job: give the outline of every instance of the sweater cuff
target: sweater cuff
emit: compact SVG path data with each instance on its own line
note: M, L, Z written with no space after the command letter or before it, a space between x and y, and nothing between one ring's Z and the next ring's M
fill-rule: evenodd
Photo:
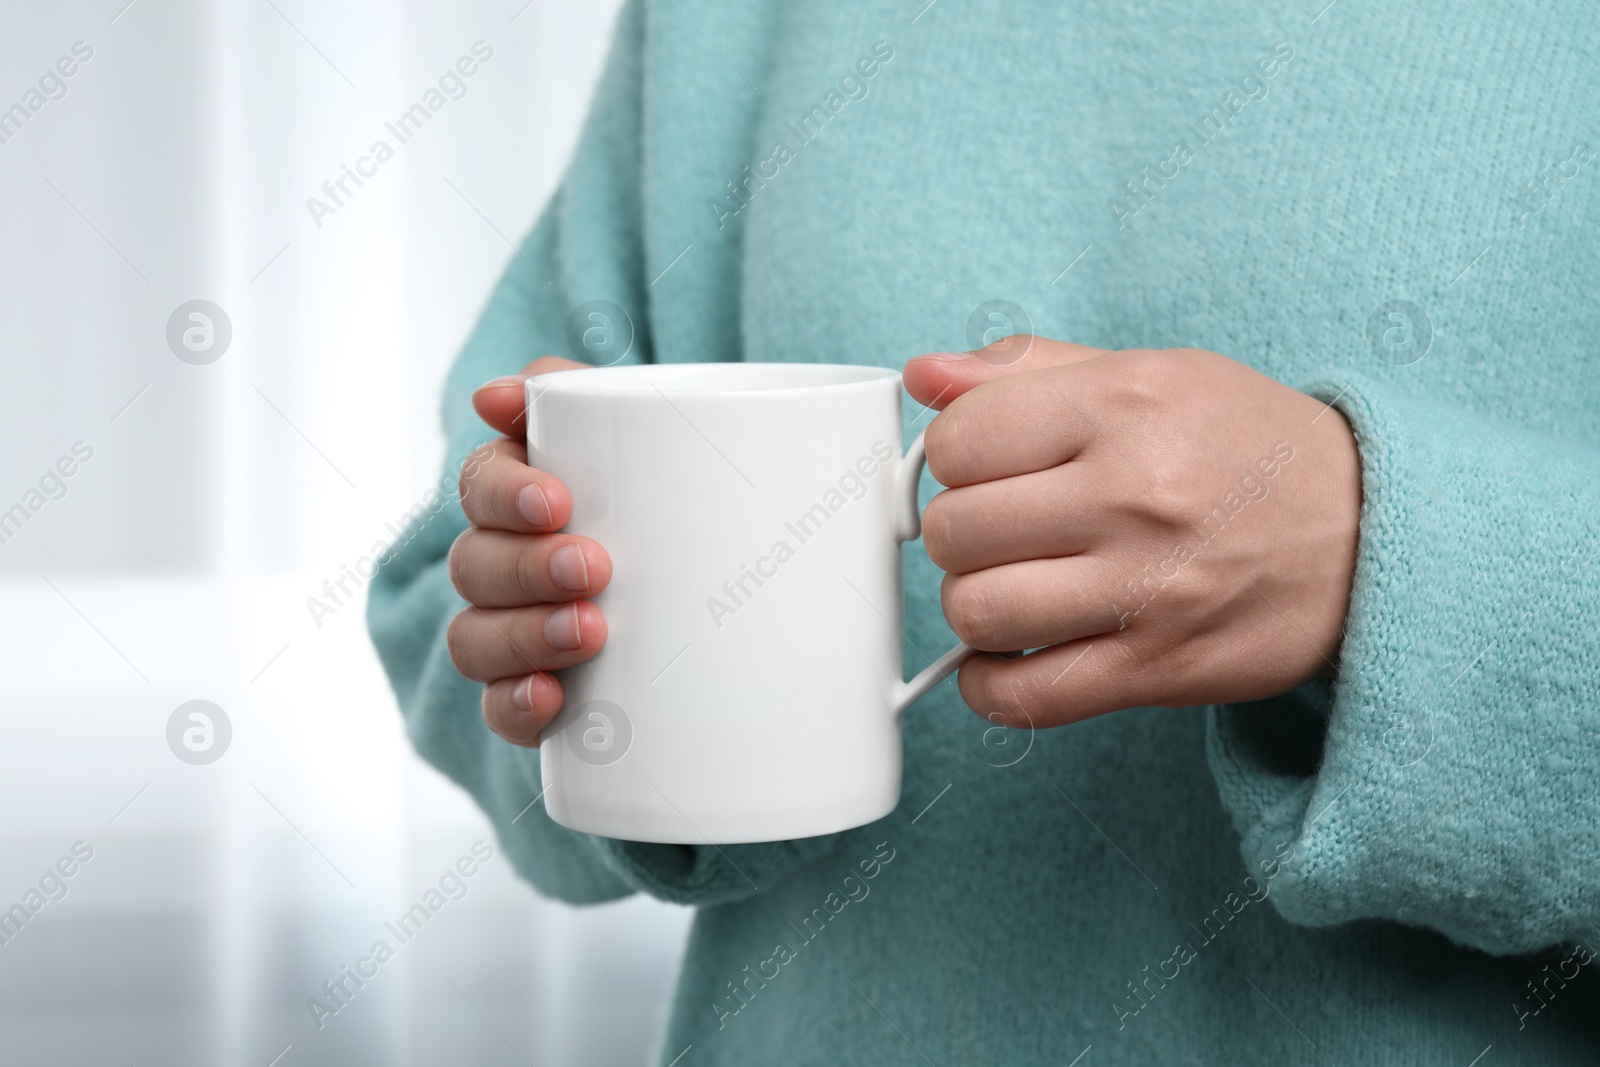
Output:
M665 901L699 906L730 902L765 892L796 868L831 851L840 835L833 835L767 843L727 845L691 845L630 842L597 837L592 839L604 862L629 885Z
M1385 382L1353 376L1303 387L1346 414L1358 442L1364 479L1359 551L1337 678L1268 701L1208 708L1207 758L1251 872L1272 879L1272 899L1285 919L1318 928L1371 917L1431 927L1462 943L1494 953L1529 952L1583 929L1596 909L1596 887L1578 859L1596 853L1581 837L1599 807L1581 772L1574 732L1597 717L1578 693L1555 693L1553 678L1572 675L1593 657L1594 597L1574 581L1573 558L1588 560L1595 547L1589 516L1600 512L1592 478L1561 443L1509 427L1518 444L1467 403L1457 407L1413 396Z

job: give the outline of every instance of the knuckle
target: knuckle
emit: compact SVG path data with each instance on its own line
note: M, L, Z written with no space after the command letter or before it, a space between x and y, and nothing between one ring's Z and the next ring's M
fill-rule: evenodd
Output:
M480 702L483 720L489 730L504 740L512 741L514 738L507 725L508 711L506 704L505 686L495 683L488 683L483 688Z
M498 527L517 518L515 494L525 479L527 468L524 457L520 452L509 447L497 447L493 454L477 468L470 480L463 481L461 489L461 499L463 510L468 519L479 524Z
M1137 410L1157 409L1165 403L1173 385L1174 377L1171 357L1163 350L1134 350L1124 353L1113 388L1115 399L1125 407Z
M935 496L924 511L922 521L922 538L925 550L933 563L945 571L952 571L957 558L956 543L950 506L945 493Z
M499 457L502 445L507 439L501 438L481 444L475 448L463 459L458 476L458 486L461 499L465 500L474 484L492 469L495 460Z
M466 609L456 614L448 625L446 631L446 646L452 663L458 672L468 678L471 665L469 650L469 636L467 632L470 623L469 616L471 609Z
M504 436L485 443L469 456L469 460L477 463L475 470L479 473L489 473L508 463L522 463L526 456L525 445Z
M1128 687L1137 697L1139 703L1154 706L1175 707L1209 702L1209 693L1203 688L1197 688L1194 683L1213 674L1204 670L1205 656L1198 655L1182 644L1156 659L1160 669L1147 670L1138 676L1130 676Z
M964 576L947 576L942 587L943 604L948 623L962 641L972 647L989 651L1006 651L1003 636L1006 629L1006 612L1003 600L986 583Z
M495 698L492 685L486 685L482 687L480 698L480 705L482 717L486 727L492 732L500 734Z
M927 469L939 483L948 485L951 472L953 458L958 454L954 439L957 433L956 419L947 411L941 413L930 422L924 434L924 443Z
M511 571L511 581L520 601L529 605L540 603L545 599L546 577L543 553L539 549L539 540L534 538L519 538Z
M1167 641L1158 634L1152 635L1147 629L1138 633L1118 633L1101 642L1100 647L1111 661L1102 667L1109 688L1117 690L1126 706L1155 704L1166 671L1159 650Z
M1032 728L1044 719L1045 706L1037 686L1018 674L1007 672L990 672L979 698L983 705L981 712L985 718L1002 726L1019 729Z
M479 473L479 467L477 461L469 458L462 464L456 480L457 497L465 510L473 490L472 488Z
M457 484L457 494L464 514L471 518L478 509L478 505L483 495L483 486L487 470L487 461L480 461L469 459L463 465Z
M475 476L479 471L495 454L495 441L490 441L477 446L463 459L460 471L461 480L466 481Z
M984 409L981 398L975 397L977 389L954 398L929 424L924 436L928 470L937 482L946 487L955 487L964 484L973 465L967 458L982 446L981 433Z
M469 568L468 555L471 550L471 544L476 535L476 528L469 527L454 540L447 555L447 573L454 590L465 599L470 599L466 591L467 585L466 573Z
M1146 461L1145 478L1145 495L1148 513L1153 517L1169 525L1184 526L1191 520L1196 509L1196 491L1192 468L1171 455Z

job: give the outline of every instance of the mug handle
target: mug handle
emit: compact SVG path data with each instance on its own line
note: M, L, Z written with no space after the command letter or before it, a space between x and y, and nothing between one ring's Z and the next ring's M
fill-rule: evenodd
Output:
M896 519L896 533L898 541L903 542L917 539L921 532L921 516L918 506L918 492L921 475L926 465L925 432L919 434L905 453L900 468L897 490L900 494L899 509ZM899 682L893 690L891 700L894 715L898 717L913 703L956 670L975 650L963 643L958 643L910 680Z

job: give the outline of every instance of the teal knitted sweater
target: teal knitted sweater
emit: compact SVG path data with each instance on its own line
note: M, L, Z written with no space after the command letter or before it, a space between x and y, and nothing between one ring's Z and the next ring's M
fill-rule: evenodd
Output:
M973 348L993 326L1110 348L1187 346L1219 351L1336 405L1355 428L1365 481L1359 558L1338 676L1257 705L1133 711L1031 735L991 728L945 682L907 713L901 807L879 823L831 837L716 849L601 840L556 827L538 806L539 758L486 732L474 686L451 669L443 631L460 604L446 577L445 552L465 521L452 501L385 562L371 593L369 622L418 750L478 799L519 872L543 894L582 904L643 892L699 906L659 1061L698 1064L1441 1064L1594 1064L1600 1051L1600 731L1600 373L1600 161L1600 7L1494 1L1081 0L1053 3L642 0L626 7L587 128L562 187L508 266L444 391L450 469L489 432L469 409L472 388L541 354L586 354L568 319L586 301L612 301L632 319L631 344L586 350L593 361L823 360L898 366L916 353ZM914 544L905 548L908 671L952 640L938 606L938 573Z

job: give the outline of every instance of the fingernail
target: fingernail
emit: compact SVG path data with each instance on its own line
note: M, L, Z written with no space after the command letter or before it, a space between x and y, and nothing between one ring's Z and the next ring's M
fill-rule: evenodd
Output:
M517 376L504 376L489 381L478 387L477 391L481 391L492 388L517 387L521 387L524 379Z
M544 628L545 641L553 648L563 650L576 650L581 648L582 642L578 606L573 604L554 611L547 618Z
M519 710L530 713L533 709L531 694L531 689L536 676L531 676L519 682L513 689L511 695L514 704Z
M541 486L534 482L522 488L517 495L517 507L524 519L532 525L543 527L551 524L553 520L552 510Z
M968 352L962 352L958 353L929 353L915 358L931 359L937 361L956 361L965 360L971 358L972 353Z
M576 543L570 543L555 551L552 555L549 564L550 574L555 583L568 591L579 592L587 589L589 582L585 555L581 546Z

